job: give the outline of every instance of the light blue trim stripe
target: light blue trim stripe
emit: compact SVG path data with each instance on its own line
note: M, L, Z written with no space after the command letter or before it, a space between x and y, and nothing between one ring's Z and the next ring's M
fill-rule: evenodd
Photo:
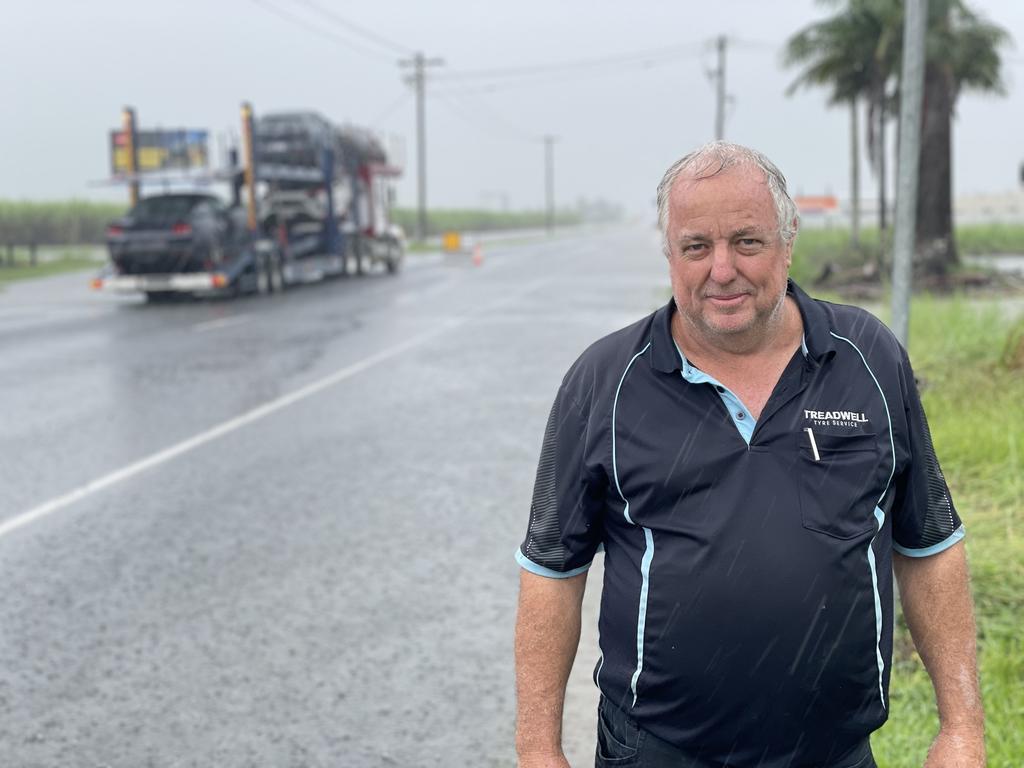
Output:
M948 537L941 542L926 548L918 549L905 548L893 542L893 549L900 554L908 557L919 558L931 556L939 553L947 549L965 537L965 530L962 524Z
M564 572L557 571L537 564L530 560L522 553L521 549L516 549L515 558L518 564L524 569L534 574L548 578L561 579L567 579L585 572L590 568L592 563L587 564L578 568Z
M880 505L887 492L895 471L896 459L892 426L891 416L886 397L879 383L861 350L857 346L854 342L831 331L830 335L849 344L859 355L869 374L873 380L880 394L885 410L887 418L890 444L892 455L892 467L884 489L875 505Z
M630 524L634 524L629 514L629 501L624 497L619 480L617 470L617 457L616 434L615 428L616 424L617 405L622 386L627 374L634 362L650 348L651 345L649 341L646 346L632 358L625 368L618 384L613 402L612 421L612 446L613 474L618 494L625 504L624 511L624 517Z
M641 565L642 582L639 605L637 628L637 666L631 680L631 689L633 693L633 707L637 701L637 684L643 667L644 641L649 585L649 573L654 551L654 544L652 531L648 528L644 527L646 546Z
M806 342L806 338L805 334L802 334L801 341L801 350L802 354L805 358L809 355L809 351Z
M643 667L644 643L644 636L649 588L649 573L654 551L653 535L650 529L644 527L646 546L640 567L642 580L639 601L637 628L637 666L631 680L631 689L633 693L633 706L637 700L637 683ZM650 348L650 341L642 350L632 357L624 370L617 387L613 404L611 429L612 443L613 475L617 492L624 503L624 518L631 524L636 525L629 514L629 503L622 491L617 469L617 448L616 433L617 405L623 383L634 362Z
M878 523L878 528L868 545L867 556L872 581L874 601L876 630L876 657L879 674L879 688L880 698L883 709L887 709L883 685L884 663L880 647L882 626L882 609L877 574L876 560L874 555L873 546L876 536L880 533L885 521L885 514L877 505L874 509L874 515Z
M884 523L885 515L879 507L888 490L895 472L896 458L891 415L885 394L864 355L854 342L831 331L830 335L847 343L857 352L880 394L886 413L892 460L892 467L884 488L877 501L874 512L878 525L878 530L875 536L869 541L867 557L871 574L874 593L876 628L876 657L879 673L879 686L880 698L883 709L887 709L883 685L884 661L881 653L880 644L882 621L882 612L877 580L876 564L873 549L873 544Z

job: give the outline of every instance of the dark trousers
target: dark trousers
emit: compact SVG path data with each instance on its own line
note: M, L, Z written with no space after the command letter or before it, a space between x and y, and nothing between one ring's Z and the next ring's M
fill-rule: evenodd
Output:
M598 735L595 768L740 768L710 762L690 755L638 726L636 722L620 709L609 703L602 695L598 713ZM870 749L869 741L865 739L863 744L844 757L841 762L826 766L815 766L815 768L877 768Z

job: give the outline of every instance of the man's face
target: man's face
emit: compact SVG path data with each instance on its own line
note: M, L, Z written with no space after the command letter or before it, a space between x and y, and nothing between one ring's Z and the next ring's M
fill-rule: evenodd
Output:
M690 327L710 343L756 334L772 320L782 307L792 247L781 240L775 207L762 171L754 167L739 166L705 179L679 178L670 192L667 232L672 289L678 309Z

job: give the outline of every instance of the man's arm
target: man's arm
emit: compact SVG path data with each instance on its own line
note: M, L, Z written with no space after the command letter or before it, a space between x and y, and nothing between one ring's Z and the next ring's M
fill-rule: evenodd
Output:
M517 704L516 744L520 768L569 768L562 750L561 735L565 689L580 639L581 607L587 576L586 572L564 579L549 578L531 573L523 569L521 573L519 603L515 635L515 649Z
M959 542L944 551L927 557L908 557L894 553L894 568L904 614L916 647L930 676L935 691L941 731L933 743L925 764L926 768L982 768L986 763L984 740L984 716L978 680L975 625L964 544Z

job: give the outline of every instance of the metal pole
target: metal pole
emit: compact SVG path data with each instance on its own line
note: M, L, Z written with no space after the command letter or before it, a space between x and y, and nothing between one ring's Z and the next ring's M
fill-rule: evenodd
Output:
M549 134L543 137L545 148L545 190L546 230L549 235L553 234L555 225L554 214L554 165L553 146L557 137Z
M913 256L915 248L915 229L925 54L924 49L927 12L927 0L904 0L905 13L900 108L898 169L892 283L892 328L898 340L906 347L909 339L910 298Z
M250 233L254 235L257 229L257 219L255 185L255 157L253 127L253 111L251 105L247 102L242 105L241 111L242 119L242 132L244 164L244 183L246 190L247 214L247 227Z
M851 150L851 194L850 209L851 223L851 242L857 248L860 243L860 210L859 191L860 187L859 176L859 126L857 98L853 97L850 102L851 130L850 146Z
M427 66L438 66L444 63L442 59L437 58L427 59L422 52L417 52L411 60L399 61L400 66L414 68L410 81L415 88L416 97L417 146L417 239L420 243L425 239L427 232L426 154L425 89L425 70Z
M726 54L727 38L723 34L717 38L718 64L716 72L717 84L715 128L715 140L724 140L724 135L726 92Z
M417 182L418 198L417 239L421 242L425 239L427 231L426 196L426 175L425 104L425 88L424 55L418 51L415 56L415 82L417 106L417 168L418 178Z
M139 177L136 116L133 108L125 107L122 113L123 130L125 137L126 165L130 181L129 191L130 197L130 204L133 209L140 200L140 188Z

